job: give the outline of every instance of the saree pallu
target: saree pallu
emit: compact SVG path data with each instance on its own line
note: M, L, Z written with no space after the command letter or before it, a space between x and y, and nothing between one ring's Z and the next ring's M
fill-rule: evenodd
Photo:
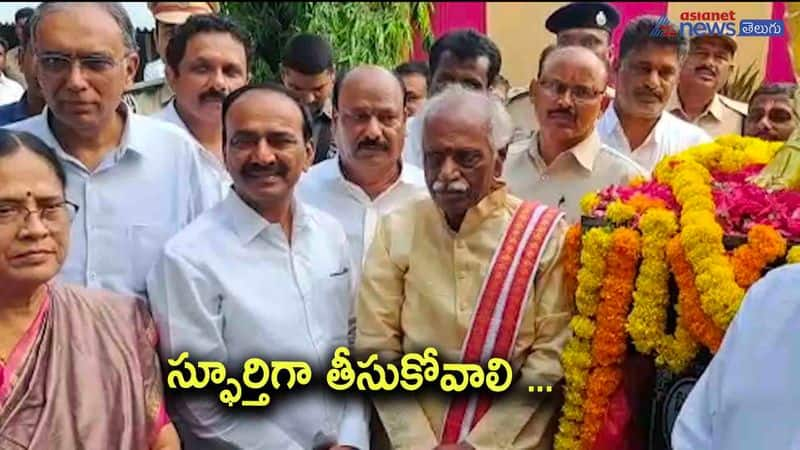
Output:
M0 399L0 450L72 450L82 449L147 450L152 444L158 432L168 422L163 405L163 391L158 358L155 348L157 338L154 324L143 302L108 292L91 290L69 285L52 284L48 286L49 307L23 361L11 371L12 384L5 399Z

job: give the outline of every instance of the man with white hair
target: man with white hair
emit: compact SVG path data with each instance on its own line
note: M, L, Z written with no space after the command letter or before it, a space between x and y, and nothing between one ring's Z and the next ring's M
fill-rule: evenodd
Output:
M567 338L571 309L563 288L561 254L566 225L559 210L510 196L501 177L504 155L512 134L512 121L501 104L489 94L452 85L427 102L421 116L425 179L432 198L419 201L383 217L367 255L357 303L356 349L360 352L376 352L390 360L435 346L441 361L484 364L493 356L509 361L515 381L509 396L489 398L474 392L452 399L428 392L398 397L375 397L375 405L393 448L467 449L472 448L551 448L557 405L552 397L528 393L527 386L556 384L564 374L558 359Z

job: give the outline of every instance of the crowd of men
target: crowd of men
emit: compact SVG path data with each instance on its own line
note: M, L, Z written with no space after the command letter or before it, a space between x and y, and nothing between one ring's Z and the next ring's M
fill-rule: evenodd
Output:
M738 44L726 35L687 39L679 33L654 35L660 19L644 15L625 24L618 50L610 41L620 15L605 3L572 3L556 11L546 22L557 42L542 59L528 91L535 121L522 130L507 111L508 84L501 75L502 53L488 37L472 30L455 30L436 39L427 62L408 62L393 69L367 65L337 70L335 51L323 36L300 34L291 39L283 53L279 82L259 84L249 82L254 56L251 38L213 3L152 3L160 60L146 65L145 78L165 80L174 95L152 116L139 114L125 97L141 64L131 22L121 4L47 2L23 19L16 57L27 88L19 100L0 108L0 309L0 448L9 448L234 449L444 449L552 448L560 398L527 393L527 386L556 385L564 378L559 356L571 333L568 326L574 310L563 283L563 246L567 225L580 219L579 199L586 192L648 176L661 158L730 132L785 142L798 123L794 85L764 85L745 106L718 94L730 72ZM221 361L233 371L249 358L305 361L322 374L337 346L350 346L358 354L378 353L385 362L434 346L443 361L484 363L489 355L508 359L516 377L511 394L495 398L473 395L453 399L434 393L336 397L322 387L295 392L256 414L242 414L222 404L215 395L162 394L159 365L187 350L195 361ZM748 421L747 408L726 412L729 424L713 421L724 406L704 390L677 428L676 449L736 448L726 429ZM793 431L770 423L774 449Z

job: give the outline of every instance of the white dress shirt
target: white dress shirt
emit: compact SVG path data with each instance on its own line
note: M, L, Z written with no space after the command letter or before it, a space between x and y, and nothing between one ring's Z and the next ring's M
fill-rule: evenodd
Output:
M402 164L399 180L373 200L358 186L344 178L341 169L339 156L314 165L301 179L297 189L298 197L303 201L335 217L343 226L347 237L355 273L354 279L358 281L365 254L371 243L380 217L399 208L429 195L422 170L409 164Z
M419 168L424 168L422 141L422 121L420 117L415 116L408 119L406 123L406 135L404 143L403 158L404 162L415 166Z
M603 143L620 152L630 157L647 171L652 172L658 162L667 156L678 153L695 145L712 141L711 137L699 127L684 121L669 113L664 111L651 132L638 148L632 149L625 135L612 102L601 117L597 125L597 130Z
M91 171L79 160L66 152L52 133L47 118L49 113L46 108L41 114L8 126L8 128L32 133L54 149L66 172L67 178L66 197L80 208L72 224L70 248L60 276L64 281L94 288L103 288L129 295L145 296L145 278L167 240L205 210L217 203L221 198L219 190L208 188L214 185L213 175L201 161L196 145L186 133L160 121L124 111L126 118L120 146L108 152L97 168Z
M0 72L0 106L17 102L22 96L25 90L19 83Z
M175 107L175 100L173 99L160 111L150 116L155 119L161 120L177 126L189 134L196 143L201 157L201 161L216 178L216 182L208 188L214 188L219 189L221 198L226 197L232 183L232 180L223 163L209 150L203 147L201 143L195 138L191 131L179 115Z
M672 445L675 450L750 450L755 449L800 450L800 385L797 378L800 373L800 292L797 288L800 283L800 264L793 264L772 271L750 289L740 309L726 333L721 347L689 395L676 420L672 435Z
M165 63L159 58L146 64L143 75L143 80L144 82L165 78Z
M295 201L291 246L279 224L268 222L247 205L232 189L227 198L202 216L167 243L163 255L147 279L151 308L159 329L161 356L170 359L187 350L193 360L216 360L225 363L229 371L241 368L244 361L253 356L267 360L303 360L311 365L315 375L323 379L335 347L347 344L347 315L354 298L346 238L338 222L327 214ZM364 404L355 397L345 400L326 389L312 389L308 386L269 404L263 414L235 415L213 395L203 398L178 398L174 404L183 438L192 444L187 448L308 449L326 440L363 449L368 448L368 414Z

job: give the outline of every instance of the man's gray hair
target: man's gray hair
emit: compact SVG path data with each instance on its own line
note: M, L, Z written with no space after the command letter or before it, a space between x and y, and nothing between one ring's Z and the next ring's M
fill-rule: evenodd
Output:
M125 48L130 51L137 51L137 46L135 38L135 30L131 20L127 12L122 3L116 2L92 2L92 4L106 11L115 21L119 27L121 32ZM85 3L59 2L42 2L36 9L33 16L30 19L31 24L30 26L31 40L35 47L37 37L37 32L38 26L43 18L49 13L87 4Z
M488 139L493 150L497 152L503 149L509 145L513 136L513 122L501 101L494 96L486 92L468 89L459 84L451 84L439 93L425 102L420 118L423 130L430 118L442 113L447 114L455 108L467 106L474 109L471 113L484 115L484 120L488 127L489 134Z

